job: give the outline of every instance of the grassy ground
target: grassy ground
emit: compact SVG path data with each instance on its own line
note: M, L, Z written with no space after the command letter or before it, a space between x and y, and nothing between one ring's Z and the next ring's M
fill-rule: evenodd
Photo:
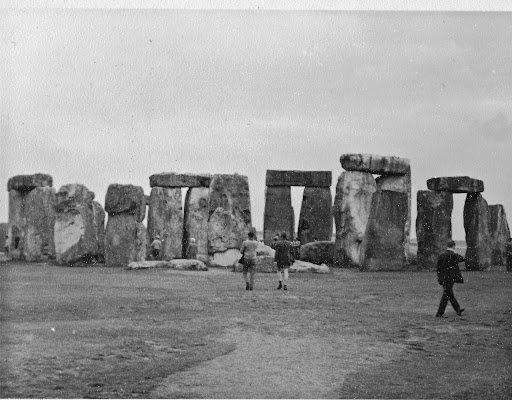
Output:
M354 270L335 270L330 275L292 274L289 292L276 291L275 274L257 274L255 291L245 291L241 275L221 270L203 272L111 269L102 267L74 268L12 262L0 264L1 295L0 397L77 398L404 398L512 399L512 275L499 266L487 272L463 272L466 283L455 287L455 294L467 312L460 318L448 307L446 320L434 317L441 293L433 272L395 272L365 273Z

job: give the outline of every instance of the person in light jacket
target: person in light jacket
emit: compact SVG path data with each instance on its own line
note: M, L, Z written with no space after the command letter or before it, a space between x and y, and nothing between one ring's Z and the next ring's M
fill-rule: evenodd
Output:
M240 251L243 255L244 260L243 265L243 276L246 283L246 290L253 290L254 286L255 265L256 259L256 250L258 246L258 242L256 239L256 234L251 230L248 234L248 240L245 240L242 244Z

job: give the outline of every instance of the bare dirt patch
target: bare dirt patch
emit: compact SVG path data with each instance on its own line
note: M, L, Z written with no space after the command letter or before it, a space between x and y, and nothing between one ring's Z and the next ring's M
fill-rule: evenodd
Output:
M436 319L434 315L441 293L433 272L403 272L363 273L353 270L335 270L329 275L292 274L289 292L276 291L275 274L257 274L255 291L244 291L241 274L220 270L202 272L150 270L130 271L100 267L68 268L42 264L4 263L0 265L2 295L1 304L1 397L96 398L462 398L512 398L512 275L500 267L487 272L463 272L467 284L456 286L455 293L467 311L464 318L447 309L448 319Z

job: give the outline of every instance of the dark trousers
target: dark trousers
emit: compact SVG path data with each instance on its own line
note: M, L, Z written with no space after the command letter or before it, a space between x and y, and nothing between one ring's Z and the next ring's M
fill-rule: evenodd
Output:
M154 260L159 260L160 258L160 250L158 249L153 249L152 252L152 256Z
M437 315L443 315L445 311L447 305L449 300L456 313L458 310L459 312L460 306L455 297L453 291L453 283L449 284L447 284L443 285L443 292L437 313Z

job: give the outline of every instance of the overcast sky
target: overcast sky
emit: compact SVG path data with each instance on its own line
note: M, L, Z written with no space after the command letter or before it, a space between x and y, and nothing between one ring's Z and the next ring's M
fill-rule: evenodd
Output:
M345 153L370 153L410 158L412 170L413 225L416 217L416 191L426 189L426 179L436 176L468 175L485 181L484 196L489 204L504 204L511 223L512 200L512 12L412 12L225 10L40 10L0 10L2 75L0 221L8 221L7 179L14 175L41 172L53 175L55 190L68 183L80 182L96 193L96 200L103 204L109 183L138 184L149 194L149 175L162 172L237 173L249 176L253 225L262 230L266 169L325 170L333 172L333 192L342 169L338 158ZM456 195L453 217L455 239L464 239L462 220L463 195ZM293 201L298 216L302 190L293 190Z

